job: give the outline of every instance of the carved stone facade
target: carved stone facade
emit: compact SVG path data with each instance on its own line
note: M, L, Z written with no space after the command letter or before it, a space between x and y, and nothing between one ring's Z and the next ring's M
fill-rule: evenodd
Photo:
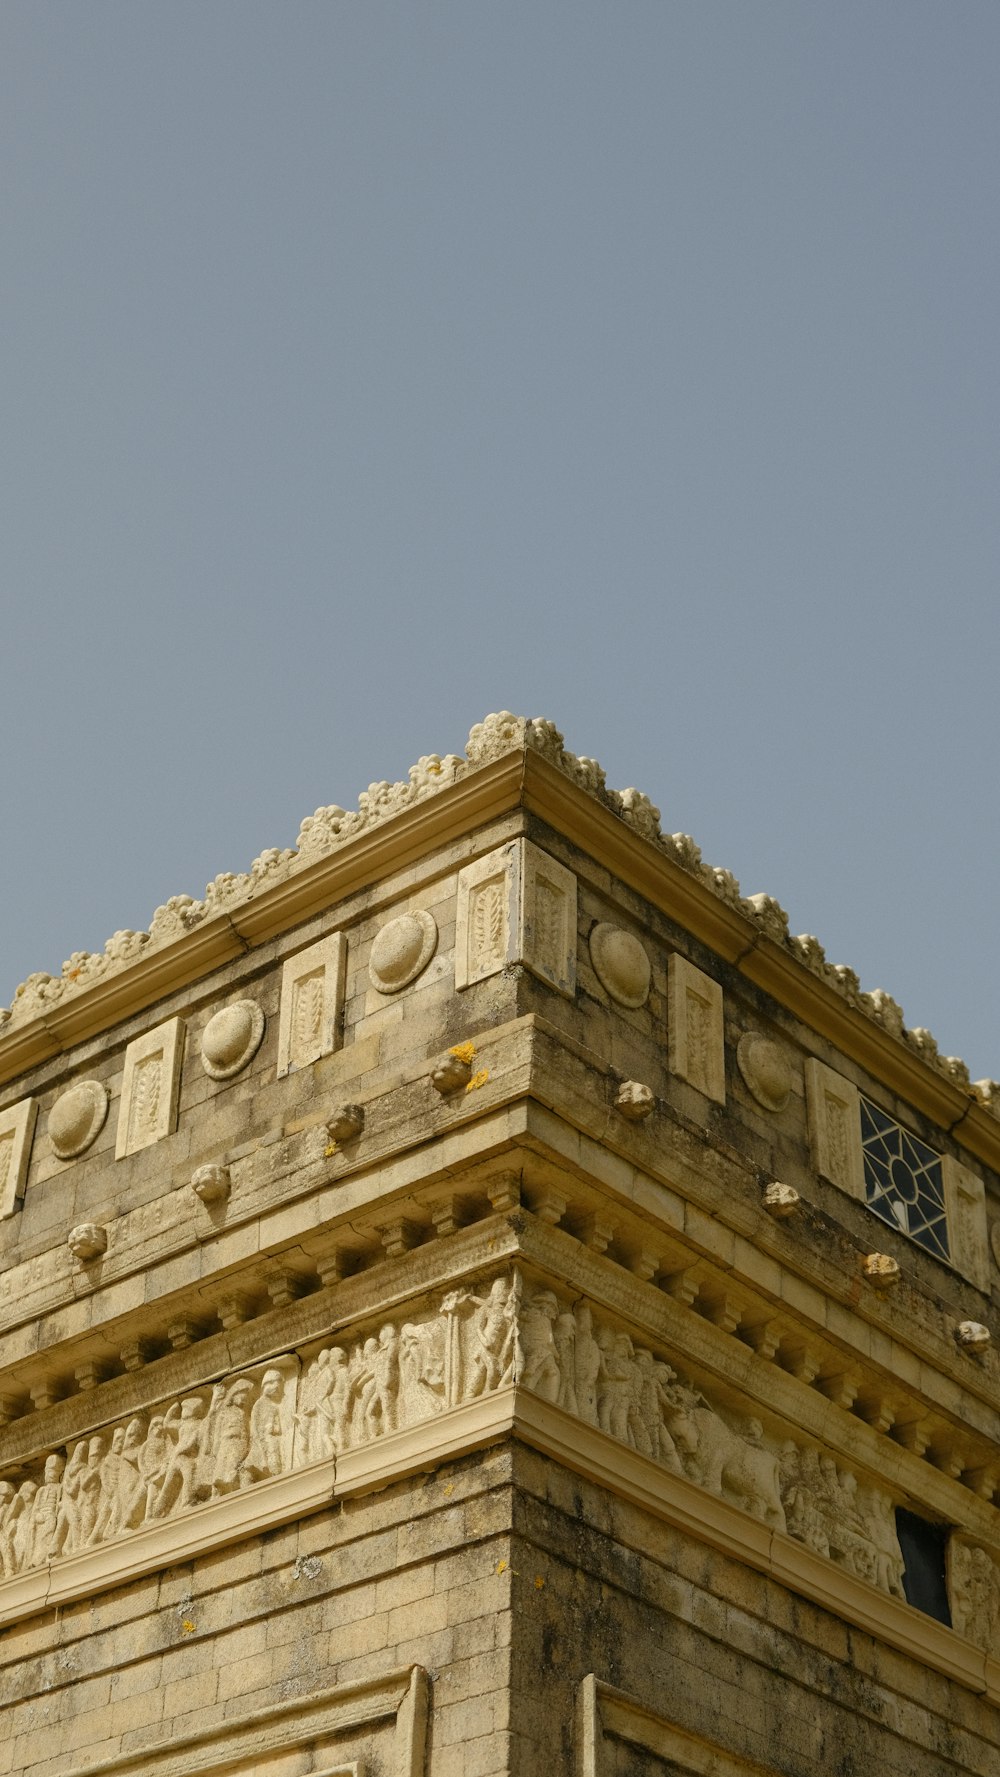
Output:
M147 934L118 933L102 957L74 956L59 980L30 977L0 1033L0 1676L6 1712L0 1771L58 1777L81 1772L441 1777L690 1773L925 1777L996 1770L1000 1697L1000 1089L975 1088L885 994L866 994L764 895L747 898L637 791L609 792L595 762L567 753L553 725L499 714L474 728L465 758L425 756L402 785L372 784L355 812L323 808L303 824L298 846L160 907Z

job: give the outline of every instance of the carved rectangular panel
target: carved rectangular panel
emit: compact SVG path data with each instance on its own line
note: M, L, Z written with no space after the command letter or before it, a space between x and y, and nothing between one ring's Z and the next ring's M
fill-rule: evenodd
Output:
M500 972L510 964L521 963L558 992L572 998L576 982L577 883L573 873L531 842L520 838L485 856L459 872L456 918L456 987L460 990Z
M345 991L347 938L342 931L321 940L287 960L283 966L280 1007L277 1074L279 1078L334 1051L340 1043L340 1023Z
M859 1096L857 1087L815 1058L805 1062L805 1077L810 1143L813 1164L818 1174L854 1197L864 1201L865 1194Z
M179 1081L183 1051L184 1023L176 1017L157 1027L129 1045L126 1051L123 1082L116 1141L116 1159L121 1158L141 1150L168 1135L176 1127Z
M985 1188L982 1180L949 1155L942 1158L942 1170L951 1260L953 1266L979 1289L988 1293L991 1286L989 1237L985 1201Z
M460 990L499 972L516 958L514 940L517 924L518 841L513 841L459 871L457 892L455 974L456 988Z
M772 1768L733 1754L714 1742L692 1733L658 1715L631 1696L599 1681L592 1673L581 1684L578 1703L577 1746L577 1777L619 1777L640 1769L644 1773L662 1773L664 1777L777 1777Z
M519 903L521 957L526 967L558 992L569 998L575 994L576 972L577 882L572 872L530 841L522 839L522 864Z
M23 1197L32 1140L37 1114L37 1100L28 1098L0 1112L0 1220L15 1213Z
M148 1738L142 1752L116 1754L85 1766L90 1777L188 1777L287 1777L307 1769L316 1777L370 1777L374 1773L391 1773L393 1777L422 1777L426 1769L429 1681L424 1668L413 1666L242 1714L234 1712L231 1719L166 1739ZM38 1759L27 1767L24 1776L52 1761L42 1736L38 1737Z
M668 1062L670 1070L706 1096L721 1104L725 1104L725 1083L723 997L720 985L677 953L668 957Z

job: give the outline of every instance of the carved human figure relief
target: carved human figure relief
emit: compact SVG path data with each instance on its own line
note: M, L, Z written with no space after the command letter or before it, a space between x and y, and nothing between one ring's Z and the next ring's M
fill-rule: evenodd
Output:
M500 1388L513 1379L516 1345L516 1315L517 1301L506 1278L498 1278L492 1283L485 1299L475 1299L477 1305L471 1321L471 1335L463 1391L465 1398L473 1398Z
M558 1298L550 1289L540 1289L531 1292L523 1298L520 1319L520 1333L523 1350L523 1371L520 1379L524 1386L544 1399L554 1403L558 1400L561 1381L553 1327L559 1312Z
M23 1197L38 1106L35 1098L26 1098L0 1112L0 1220L15 1213Z
M863 1202L865 1195L859 1097L856 1086L813 1057L804 1064L811 1156L816 1173Z
M987 1550L954 1533L948 1540L947 1559L947 1586L953 1626L958 1633L991 1652L1000 1644L1000 1568Z
M239 1485L247 1486L281 1472L284 1464L285 1429L282 1407L284 1392L284 1377L280 1368L272 1367L266 1370L261 1380L259 1395L250 1411L248 1450L238 1469Z
M338 1048L345 986L347 941L345 933L337 932L288 959L283 965L279 1019L277 1075L281 1077L293 1069L306 1066Z
M574 874L529 840L516 839L459 871L456 916L456 988L463 989L519 962L556 990L570 997L575 993L576 957L577 882Z
M183 1053L184 1025L181 1019L175 1017L128 1045L126 1052L116 1143L116 1158L120 1159L153 1144L172 1132L176 1125L180 1072Z
M670 1070L707 1097L719 1103L725 1103L725 1069L722 989L717 983L675 952L668 958L668 1063Z

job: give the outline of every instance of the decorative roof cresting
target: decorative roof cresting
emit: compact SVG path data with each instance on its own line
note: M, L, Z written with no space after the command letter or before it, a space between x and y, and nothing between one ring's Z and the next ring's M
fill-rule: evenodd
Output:
M44 1015L46 1010L173 942L214 915L232 910L347 844L352 838L437 793L507 753L529 749L539 754L753 924L839 993L845 1000L1000 1118L1000 1083L990 1080L970 1082L967 1067L959 1058L941 1055L929 1030L906 1027L901 1006L881 989L863 992L856 972L847 966L828 963L821 942L812 935L790 935L786 911L767 894L742 895L736 878L727 870L705 864L691 836L662 832L659 809L638 789L611 790L597 761L568 751L555 725L545 718L522 718L505 711L488 715L472 728L464 756L423 755L409 770L407 781L373 783L360 795L356 811L335 806L320 808L302 821L296 849L265 849L244 874L222 873L207 885L203 900L176 894L155 910L147 932L117 931L99 953L73 952L57 976L35 972L17 987L11 1007L0 1009L0 1034Z

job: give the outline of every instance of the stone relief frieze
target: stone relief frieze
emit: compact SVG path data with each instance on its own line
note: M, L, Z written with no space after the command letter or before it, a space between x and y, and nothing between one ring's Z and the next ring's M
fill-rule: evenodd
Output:
M97 1546L288 1470L292 1466L298 1359L286 1357L191 1392L151 1413L141 1413L46 1456L39 1475L0 1479L0 1577L8 1578L55 1559Z
M516 1266L493 1278L453 1288L346 1339L342 1336L197 1387L54 1450L0 1477L0 1580L123 1537L291 1471L367 1446L514 1384L793 1539L889 1596L903 1598L903 1566L890 1495L810 1443L766 1431L761 1421L710 1399L694 1379L579 1296L530 1282ZM992 1645L1000 1623L1000 1570L985 1549L953 1536L949 1556L949 1586L956 1629L984 1645Z
M956 1631L994 1654L1000 1644L1000 1566L986 1550L954 1534L949 1540L947 1560L947 1579L953 1626Z
M154 913L148 932L117 931L99 953L73 952L57 977L36 971L18 986L11 1007L0 1009L0 1030L30 1022L65 999L126 968L145 953L178 940L201 923L249 902L255 895L330 854L358 834L402 812L510 752L525 748L538 754L729 905L738 910L752 927L787 951L857 1009L916 1052L925 1063L963 1089L994 1115L1000 1115L1000 1083L988 1079L970 1084L968 1070L958 1058L941 1055L931 1034L923 1028L906 1028L900 1006L880 990L864 993L853 969L828 963L822 944L813 935L789 935L787 915L774 898L766 895L742 896L738 882L730 871L706 864L690 835L663 833L658 808L638 789L609 790L599 763L566 750L562 735L547 718L524 719L505 711L489 715L470 732L465 756L427 754L411 767L406 781L373 783L360 797L355 812L332 806L318 809L302 822L296 849L267 848L244 873L222 872L208 886L201 902L185 895L171 897Z

